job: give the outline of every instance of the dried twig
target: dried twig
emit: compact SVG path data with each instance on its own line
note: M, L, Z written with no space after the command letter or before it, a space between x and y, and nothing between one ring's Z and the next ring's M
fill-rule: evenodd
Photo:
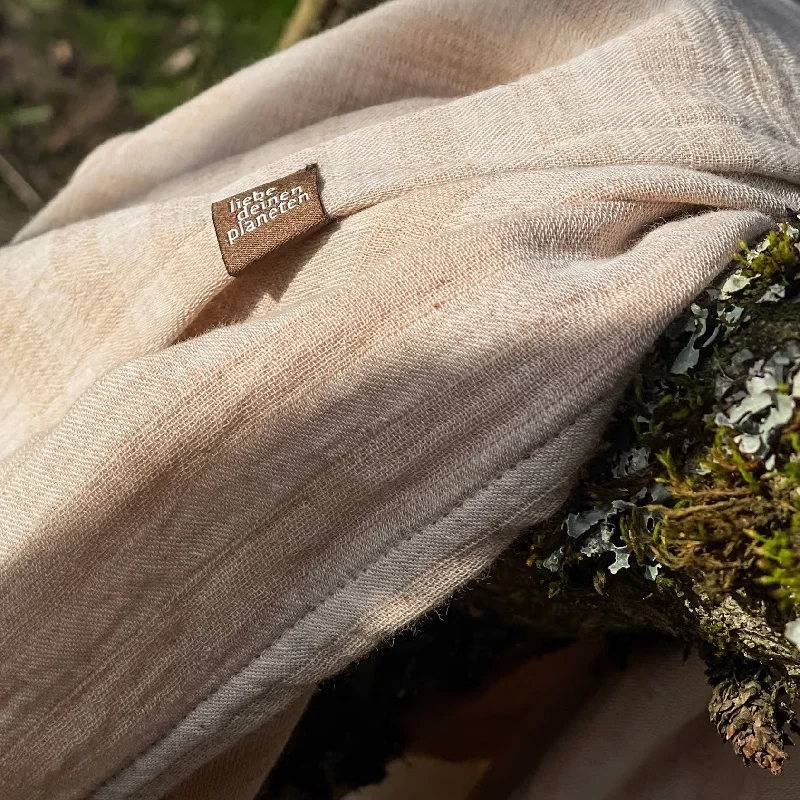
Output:
M303 39L339 24L379 4L384 0L298 0L295 10L286 25L277 47L278 50L284 49Z
M37 192L17 169L0 153L0 177L7 185L24 206L30 211L35 211L41 207L43 203L41 196Z
M335 0L298 0L295 10L287 23L277 46L278 50L285 49L322 29L325 18L329 12L336 4Z

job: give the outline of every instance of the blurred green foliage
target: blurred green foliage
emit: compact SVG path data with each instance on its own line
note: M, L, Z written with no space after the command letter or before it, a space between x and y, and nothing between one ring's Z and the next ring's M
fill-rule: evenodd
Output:
M272 53L295 6L297 0L0 0L0 244L8 240L41 204L58 191L87 153L111 136L137 128L167 112L241 68Z
M43 47L57 40L68 40L84 60L112 71L124 95L142 117L151 118L162 114L238 69L267 55L272 51L297 0L7 0L6 5L16 6L17 16L27 15L29 36Z

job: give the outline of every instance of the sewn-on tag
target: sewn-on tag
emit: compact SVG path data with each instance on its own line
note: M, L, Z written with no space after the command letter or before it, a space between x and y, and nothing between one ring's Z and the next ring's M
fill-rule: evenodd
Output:
M236 275L251 263L286 243L306 235L330 220L321 203L318 185L318 169L315 163L302 170L212 204L212 217L223 260L229 274Z

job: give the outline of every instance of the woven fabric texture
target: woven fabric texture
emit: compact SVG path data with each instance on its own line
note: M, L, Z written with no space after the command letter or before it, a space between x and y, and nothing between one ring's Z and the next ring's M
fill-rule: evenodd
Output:
M727 262L738 241L762 233L787 204L800 206L800 10L789 0L397 0L250 67L139 132L112 140L90 155L61 194L0 254L0 454L0 796L14 800L159 798L201 766L298 706L310 689L481 572L521 529L555 512L594 445L631 371L659 332ZM318 163L322 202L334 223L269 255L233 279L222 264L210 204Z

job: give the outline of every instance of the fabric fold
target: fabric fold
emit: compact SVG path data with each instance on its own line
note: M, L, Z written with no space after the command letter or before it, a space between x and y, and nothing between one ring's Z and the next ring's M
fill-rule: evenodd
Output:
M256 65L145 129L104 146L0 257L0 326L4 332L0 482L0 794L13 799L156 798L289 708L314 687L486 568L520 530L554 513L593 448L631 372L655 337L727 263L739 240L759 235L787 205L800 204L798 10L788 2L680 0L592 5L554 0L396 0L344 26ZM308 165L319 163L322 201L334 224L281 248L230 279L222 262L211 218L211 203Z

